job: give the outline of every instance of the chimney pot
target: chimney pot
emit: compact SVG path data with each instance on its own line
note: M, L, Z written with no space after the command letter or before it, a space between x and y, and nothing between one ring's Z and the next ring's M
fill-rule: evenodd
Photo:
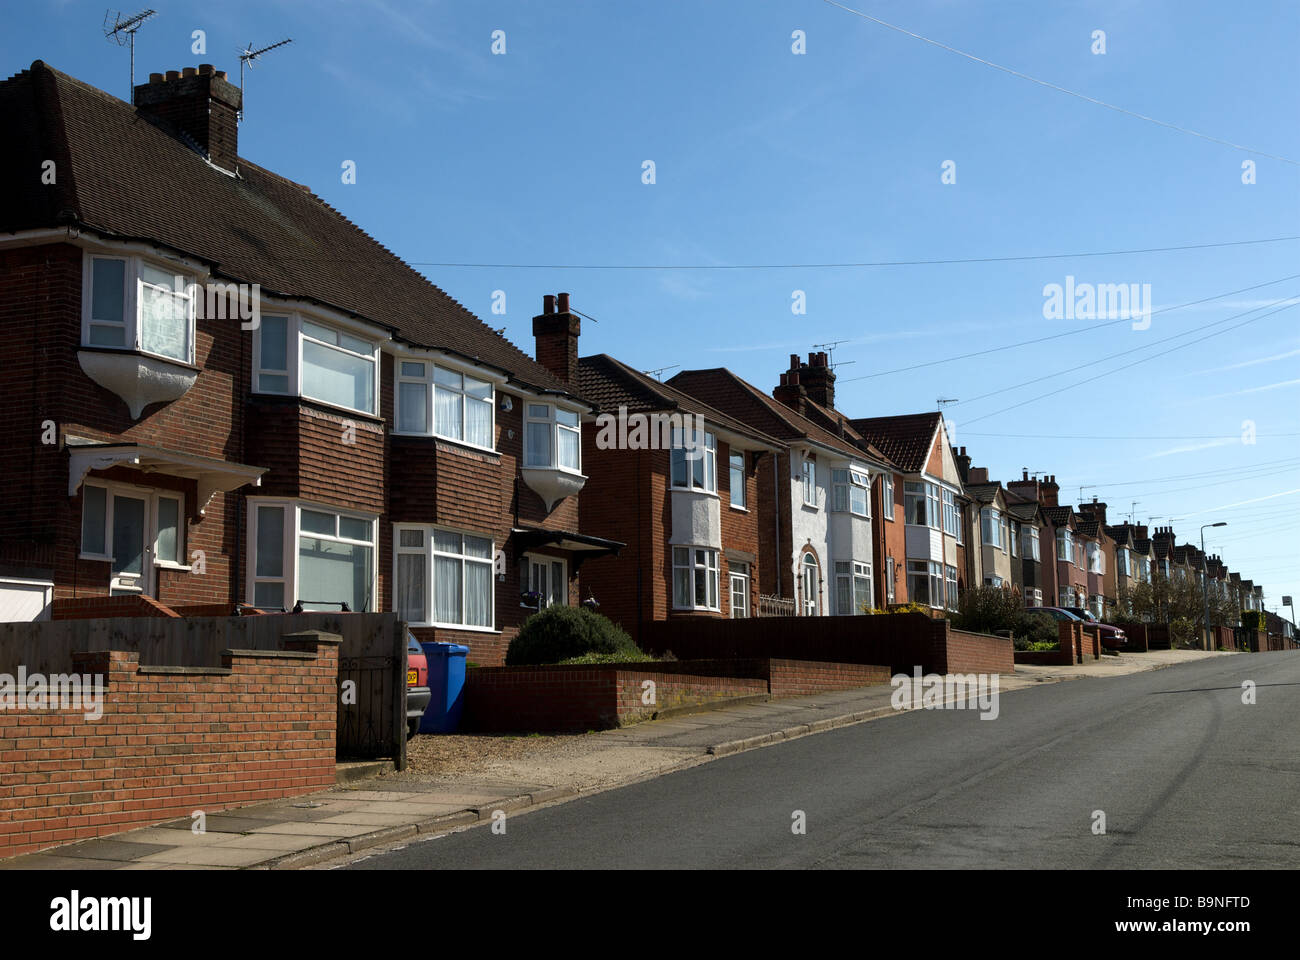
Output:
M210 75L214 73L214 66L211 64L201 64L198 69L199 74L204 75Z
M183 71L171 70L163 74L151 74L149 83L134 87L134 104L139 112L161 121L164 130L183 132L188 138L185 142L198 147L210 162L226 170L235 170L237 163L238 114L242 99L240 91L224 79L224 75L213 71L211 65L206 64L200 67L185 67Z
M214 76L217 78L222 80L227 79L227 72L224 70L216 70Z
M790 354L790 371L797 371L800 366L799 356L796 354Z
M164 76L162 73L154 72L149 74L149 82L152 84L156 84L164 82Z
M560 292L557 297L557 308L559 312L566 313L570 311L569 297L569 293L565 292Z
M197 70L193 67L187 67L182 69L182 77L187 78L191 78L197 75Z
M1022 468L1022 481L1029 481L1029 474L1026 468Z
M555 296L552 294L548 294L543 297L544 303L543 313L547 315L555 313Z
M166 81L171 82L180 79L180 72L175 70L170 70L166 72Z

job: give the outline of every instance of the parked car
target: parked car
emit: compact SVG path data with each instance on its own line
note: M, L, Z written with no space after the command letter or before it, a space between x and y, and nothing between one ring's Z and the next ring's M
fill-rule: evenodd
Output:
M1127 642L1126 634L1122 629L1113 625L1102 623L1088 608L1070 607L1064 609L1092 625L1099 627L1101 642L1104 647L1111 649L1118 649L1124 647Z
M427 659L425 652L413 635L408 632L407 655L406 712L408 727L408 740L418 733L421 720L431 700Z
M1065 608L1040 606L1030 606L1025 609L1030 613L1038 613L1047 614L1057 621L1076 622L1083 619Z

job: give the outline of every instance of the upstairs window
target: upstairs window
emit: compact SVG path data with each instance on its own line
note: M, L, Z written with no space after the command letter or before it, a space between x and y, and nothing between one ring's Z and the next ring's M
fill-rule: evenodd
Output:
M947 489L942 489L943 529L945 533L954 537L958 535L958 516L954 493Z
M833 512L848 512L861 517L869 517L869 498L868 494L870 483L868 474L859 468L832 469L833 499Z
M746 506L746 491L745 487L746 479L744 453L730 453L729 458L729 475L730 505L743 510Z
M1022 540L1022 550L1025 558L1034 561L1041 561L1039 536L1037 528L1030 526L1022 526L1021 530Z
M85 260L82 341L85 346L133 350L189 364L193 362L195 311L195 284L192 277L175 269L137 257L88 256Z
M1074 562L1074 545L1072 532L1067 528L1057 528L1056 534L1057 560L1069 563Z
M493 449L493 385L488 381L422 360L398 360L396 374L396 420L398 433L439 437L486 449Z
M672 444L670 452L671 476L671 487L679 489L693 489L713 493L717 493L716 460L717 441L714 433L693 429L688 446L686 435L681 427L673 427L672 432Z
M527 403L526 407L525 428L525 467L556 468L576 473L580 471L580 417L577 412L548 404Z
M291 314L265 314L254 334L254 393L297 396L372 416L377 415L378 356L376 344L359 336Z
M816 467L815 462L805 457L802 462L801 477L802 500L804 504L815 508L817 504L816 481Z
M894 506L894 480L892 475L885 474L883 484L883 493L882 497L884 518L891 521L895 519Z
M904 483L905 491L905 522L910 525L924 526L940 529L939 489L935 484L909 481Z

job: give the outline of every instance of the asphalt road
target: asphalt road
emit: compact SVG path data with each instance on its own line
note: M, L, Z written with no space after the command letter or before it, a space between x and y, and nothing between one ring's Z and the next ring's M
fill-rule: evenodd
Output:
M1294 868L1300 865L1300 652L1223 657L1122 677L1049 684L1002 694L998 719L982 720L972 711L924 710L881 719L717 760L688 770L507 819L504 835L483 826L383 853L348 865L347 869L568 868ZM1256 704L1242 704L1244 680L1256 683ZM806 834L792 832L794 810L805 812ZM1096 810L1105 814L1105 833L1095 833Z

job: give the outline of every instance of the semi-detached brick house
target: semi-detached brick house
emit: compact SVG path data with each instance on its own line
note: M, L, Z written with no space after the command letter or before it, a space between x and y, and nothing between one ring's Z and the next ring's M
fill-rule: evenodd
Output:
M1059 504L1059 487L1053 474L1040 479L1028 478L1009 482L1006 486L1023 500L1038 502L1044 523L1040 530L1040 553L1043 558L1042 564L1044 605L1089 607L1088 544L1097 542L1079 531L1079 517L1072 507Z
M617 557L594 558L583 570L584 601L593 594L604 614L638 637L643 622L680 618L739 618L759 615L759 591L770 555L761 549L760 510L762 478L769 473L780 441L670 384L661 383L605 354L580 358L576 367L583 397L599 408L600 422L584 431L584 456L591 474L582 519L582 531L627 544Z
M618 545L581 537L577 494L583 483L579 419L591 409L572 388L496 333L309 190L237 156L239 90L209 66L157 75L135 89L135 107L38 62L0 85L8 141L0 159L0 309L2 420L19 453L0 516L0 591L11 610L29 601L35 583L41 599L23 615L47 615L67 598L150 597L180 613L293 607L399 611L425 637L466 641L478 662L497 663L526 611L519 604L537 569L547 572L542 602L575 602L577 559ZM260 304L260 320L241 324L239 307Z
M763 594L786 602L772 604L771 613L785 612L799 616L857 615L880 603L876 588L877 576L889 584L895 555L878 548L877 531L896 516L892 501L884 510L877 498L894 466L877 450L864 443L833 408L833 375L825 363L825 354L814 354L809 360L817 372L801 381L797 356L791 358L792 370L781 375L781 383L771 396L723 368L679 372L670 383L782 442L776 462L767 464L759 475L758 514L763 557L773 557L761 581Z
M973 563L967 559L968 526L965 517L966 500L955 451L948 439L948 431L941 413L927 413L858 419L849 421L858 434L897 466L896 486L903 489L905 572L908 600L938 609L957 610L960 593L969 587Z
M1008 511L1018 532L1016 536L1020 555L1020 573L1018 582L1013 569L1013 579L1021 590L1026 606L1037 606L1052 605L1050 593L1046 604L1044 598L1044 573L1042 529L1046 524L1041 512L1041 507L1036 499L1027 499L1009 485L1005 492ZM1028 472L1023 470L1023 480L1028 481Z

